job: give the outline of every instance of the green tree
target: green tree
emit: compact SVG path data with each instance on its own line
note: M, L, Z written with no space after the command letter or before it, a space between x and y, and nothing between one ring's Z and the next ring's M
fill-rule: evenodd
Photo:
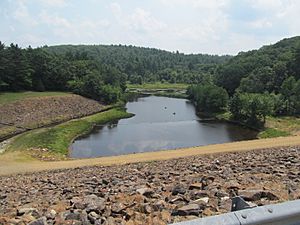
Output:
M293 99L294 99L296 83L296 79L292 76L284 80L284 81L282 84L280 93L282 94L285 104L285 109L287 114L293 114L295 111L294 103Z
M288 63L282 61L278 61L274 66L273 68L275 73L274 84L274 90L277 94L278 93L280 92L280 88L283 82L287 77L287 71L288 69L286 64Z
M214 85L208 84L206 85L193 85L188 88L187 93L190 99L195 102L198 111L207 112L219 112L223 110L227 105L229 97L225 89L222 88Z
M275 103L274 99L271 95L267 94L247 93L236 93L231 100L229 104L229 109L234 119L238 120L252 126L262 126L266 120L266 116L274 114Z
M259 68L253 71L249 76L242 79L240 85L238 89L242 92L257 93L263 93L267 91L269 92L273 91L274 87L275 73L272 68L268 67Z
M8 85L7 81L8 81L6 70L7 60L7 51L4 44L0 41L0 91L8 89Z
M295 109L295 113L299 115L300 113L300 78L296 83L294 87L294 93L293 100Z
M8 58L6 67L5 71L7 79L5 82L8 84L10 89L15 91L20 90L30 90L32 87L32 69L29 63L25 54L22 50L18 45L11 44L7 51L7 56Z
M121 89L118 87L113 86L109 85L103 85L101 89L101 98L104 103L108 103L108 104L112 103L116 103L121 97Z
M44 79L50 74L48 62L52 59L51 58L47 52L40 48L32 49L33 48L28 48L26 54L32 68L32 86L33 90L40 91L45 91L46 89L45 85L44 84Z
M101 101L103 97L102 94L102 85L103 87L104 83L99 74L93 73L91 73L87 75L80 80L74 81L71 84L71 86L69 82L70 87L72 88L74 92L83 96L94 99L98 101Z

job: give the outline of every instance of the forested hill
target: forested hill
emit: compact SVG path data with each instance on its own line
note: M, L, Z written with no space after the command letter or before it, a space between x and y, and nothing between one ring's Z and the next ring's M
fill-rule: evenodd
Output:
M131 46L117 45L60 45L58 46L44 47L44 49L50 53L66 56L70 58L82 58L82 56L94 59L98 64L113 66L123 73L127 75L128 80L134 83L164 81L173 83L177 82L186 83L193 83L201 82L204 76L208 74L213 74L217 65L221 64L229 60L232 57L227 55L223 56L203 54L184 54L177 51L175 53L157 49Z
M188 55L177 52L174 53L157 49L128 46L100 45L65 45L37 48L20 48L16 43L7 46L0 42L0 91L36 90L40 91L53 90L70 91L108 103L115 102L121 97L126 88L126 83L161 82L199 84L213 84L225 88L231 97L237 92L242 93L282 93L282 84L296 83L300 76L300 36L283 40L273 45L263 47L258 50L239 53L236 57L199 54L192 54ZM290 96L299 96L293 92ZM283 88L292 90L294 88Z
M188 87L188 97L195 102L199 111L206 111L217 112L229 110L232 119L252 126L260 127L265 123L267 116L289 115L290 116L300 115L300 36L287 39L284 39L273 45L265 46L257 50L246 52L242 52L237 55L218 67L214 75L214 83L202 83Z
M186 83L199 83L207 80L211 81L217 66L225 62L230 58L230 56L194 55L185 55L178 52L174 53L161 50L128 46L81 45L75 46L70 45L36 48L21 48L16 44L5 45L0 40L0 91L13 91L26 90L45 91L49 90L54 91L69 91L107 103L117 102L122 96L126 88L126 82L136 83L153 82Z
M278 92L284 80L288 77L292 76L299 80L300 76L300 36L284 39L273 45L265 46L257 50L239 53L238 55L232 58L219 67L216 76L216 84L226 89L232 95L238 87L242 92L262 93L266 91L271 92Z

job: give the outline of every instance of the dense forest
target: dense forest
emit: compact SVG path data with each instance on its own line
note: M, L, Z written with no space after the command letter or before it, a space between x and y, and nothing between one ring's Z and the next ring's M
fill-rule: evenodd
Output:
M232 118L247 124L263 124L267 115L300 115L300 36L282 40L273 45L265 46L257 50L239 53L236 57L196 54L187 55L177 52L169 52L157 49L117 45L63 45L50 47L46 46L34 49L30 47L23 49L15 44L7 46L0 42L0 87L2 91L34 90L38 91L53 90L71 91L106 103L110 103L118 101L124 92L128 82L140 84L146 82L190 83L187 93L189 98L195 102L199 111L215 112L230 111Z
M189 98L193 100L199 108L199 110L217 112L229 110L233 118L244 123L254 125L263 125L267 115L300 115L300 37L292 37L294 38L285 39L273 45L265 46L257 50L246 52L242 52L237 55L218 67L214 75L214 81L190 86L188 90ZM222 93L223 96L230 96L230 100L217 93ZM206 90L204 94L202 90Z
M142 84L144 82L162 82L177 83L181 82L186 83L197 83L211 79L218 65L227 61L231 56L193 55L186 55L178 52L174 53L156 49L144 48L129 46L107 46L101 45L87 46L83 45L73 46L71 45L36 48L34 49L30 47L23 49L16 44L12 44L7 46L0 42L0 91L7 91L31 90L40 91L51 90L70 91L107 103L112 103L119 100L126 88L126 82Z
M177 83L199 83L214 73L217 66L227 61L232 57L228 56L222 56L202 54L185 54L177 52L173 53L167 51L150 48L116 45L61 45L59 46L43 47L48 52L57 55L76 56L78 54L85 54L88 58L92 58L98 64L104 64L115 68L125 75L128 81L132 83L162 82Z

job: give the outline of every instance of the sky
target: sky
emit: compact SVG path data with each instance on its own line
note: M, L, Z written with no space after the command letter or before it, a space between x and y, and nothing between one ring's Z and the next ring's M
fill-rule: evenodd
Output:
M0 0L0 40L7 45L13 42L18 44L22 47L65 44L122 44L156 48L187 53L230 54L234 55L241 51L256 49L264 45L272 44L284 38L300 35L300 0L294 0Z

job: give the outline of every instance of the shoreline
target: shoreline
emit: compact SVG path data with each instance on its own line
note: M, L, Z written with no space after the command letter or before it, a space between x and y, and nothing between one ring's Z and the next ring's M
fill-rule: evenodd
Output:
M0 142L7 140L16 136L36 129L52 127L69 121L75 119L79 119L88 116L103 112L115 107L114 105L103 105L96 101L74 94L66 93L66 96L44 96L30 97L23 99L21 99L0 105L0 112L3 117L0 125L10 127L12 130L5 131L5 129L0 136ZM47 110L39 105L49 106L52 110ZM12 116L5 116L15 111L18 112L13 114ZM38 112L30 108L37 108ZM19 120L15 118L20 118L20 122ZM9 108L9 112L6 108Z
M15 169L16 165L24 168L24 172L42 171L44 167L46 170L51 167L59 169L70 168L75 168L78 162L78 167L90 165L114 165L149 161L166 160L174 158L179 158L197 155L212 154L223 152L254 150L263 148L267 148L289 146L295 146L300 145L300 136L289 136L284 138L255 139L246 141L242 141L225 143L174 149L166 150L161 150L123 155L80 159L75 159L70 157L70 147L72 142L77 138L86 134L92 129L99 119L96 118L97 114L102 114L111 109L118 109L117 105L113 106L108 106L102 111L91 116L84 117L77 119L68 121L56 126L62 126L73 121L82 120L88 120L91 124L90 128L84 132L73 136L67 148L67 153L56 157L57 150L45 152L48 147L37 147L37 153L31 154L22 150L8 151L4 154L3 153L10 145L15 138L19 138L19 135L0 143L0 162L4 162L5 155L17 155L16 159L9 159L7 164L5 161L2 167L0 164L0 175L11 174L8 172L2 172L3 169L9 171L8 167L12 169L12 174L23 172L21 169ZM209 117L216 121L221 121L235 124L250 129L252 129L244 125L224 118L220 118L217 115ZM33 133L43 128L28 131ZM26 158L26 163L22 162L24 157ZM28 162L34 163L31 167ZM244 146L249 143L250 147ZM95 117L95 119L87 119L92 117ZM26 133L20 135L26 135ZM126 118L126 116L121 118Z
M52 162L41 161L34 159L23 159L24 157L21 152L14 152L3 154L0 158L1 163L0 168L0 176L44 171L48 171L62 169L76 168L90 166L107 166L128 164L142 162L146 162L182 158L201 155L211 155L220 153L235 152L242 152L261 149L265 149L279 147L300 146L300 136L290 136L288 137L284 137L264 139L258 139L252 140L211 145L187 148L171 150L148 152L124 155L106 157L83 159L73 159L61 161L50 161Z
M37 129L23 133L9 139L10 143L2 148L2 150L6 151L5 155L14 152L19 152L25 155L31 156L36 159L41 159L44 161L57 161L63 159L68 159L69 151L69 147L74 139L89 132L93 128L95 124L102 124L107 122L113 120L131 117L133 115L126 112L119 107L115 106L107 110L88 116L77 119L70 120L64 123L59 124L48 128L43 128ZM29 151L33 149L35 151ZM1 160L1 154L0 156L0 162Z

